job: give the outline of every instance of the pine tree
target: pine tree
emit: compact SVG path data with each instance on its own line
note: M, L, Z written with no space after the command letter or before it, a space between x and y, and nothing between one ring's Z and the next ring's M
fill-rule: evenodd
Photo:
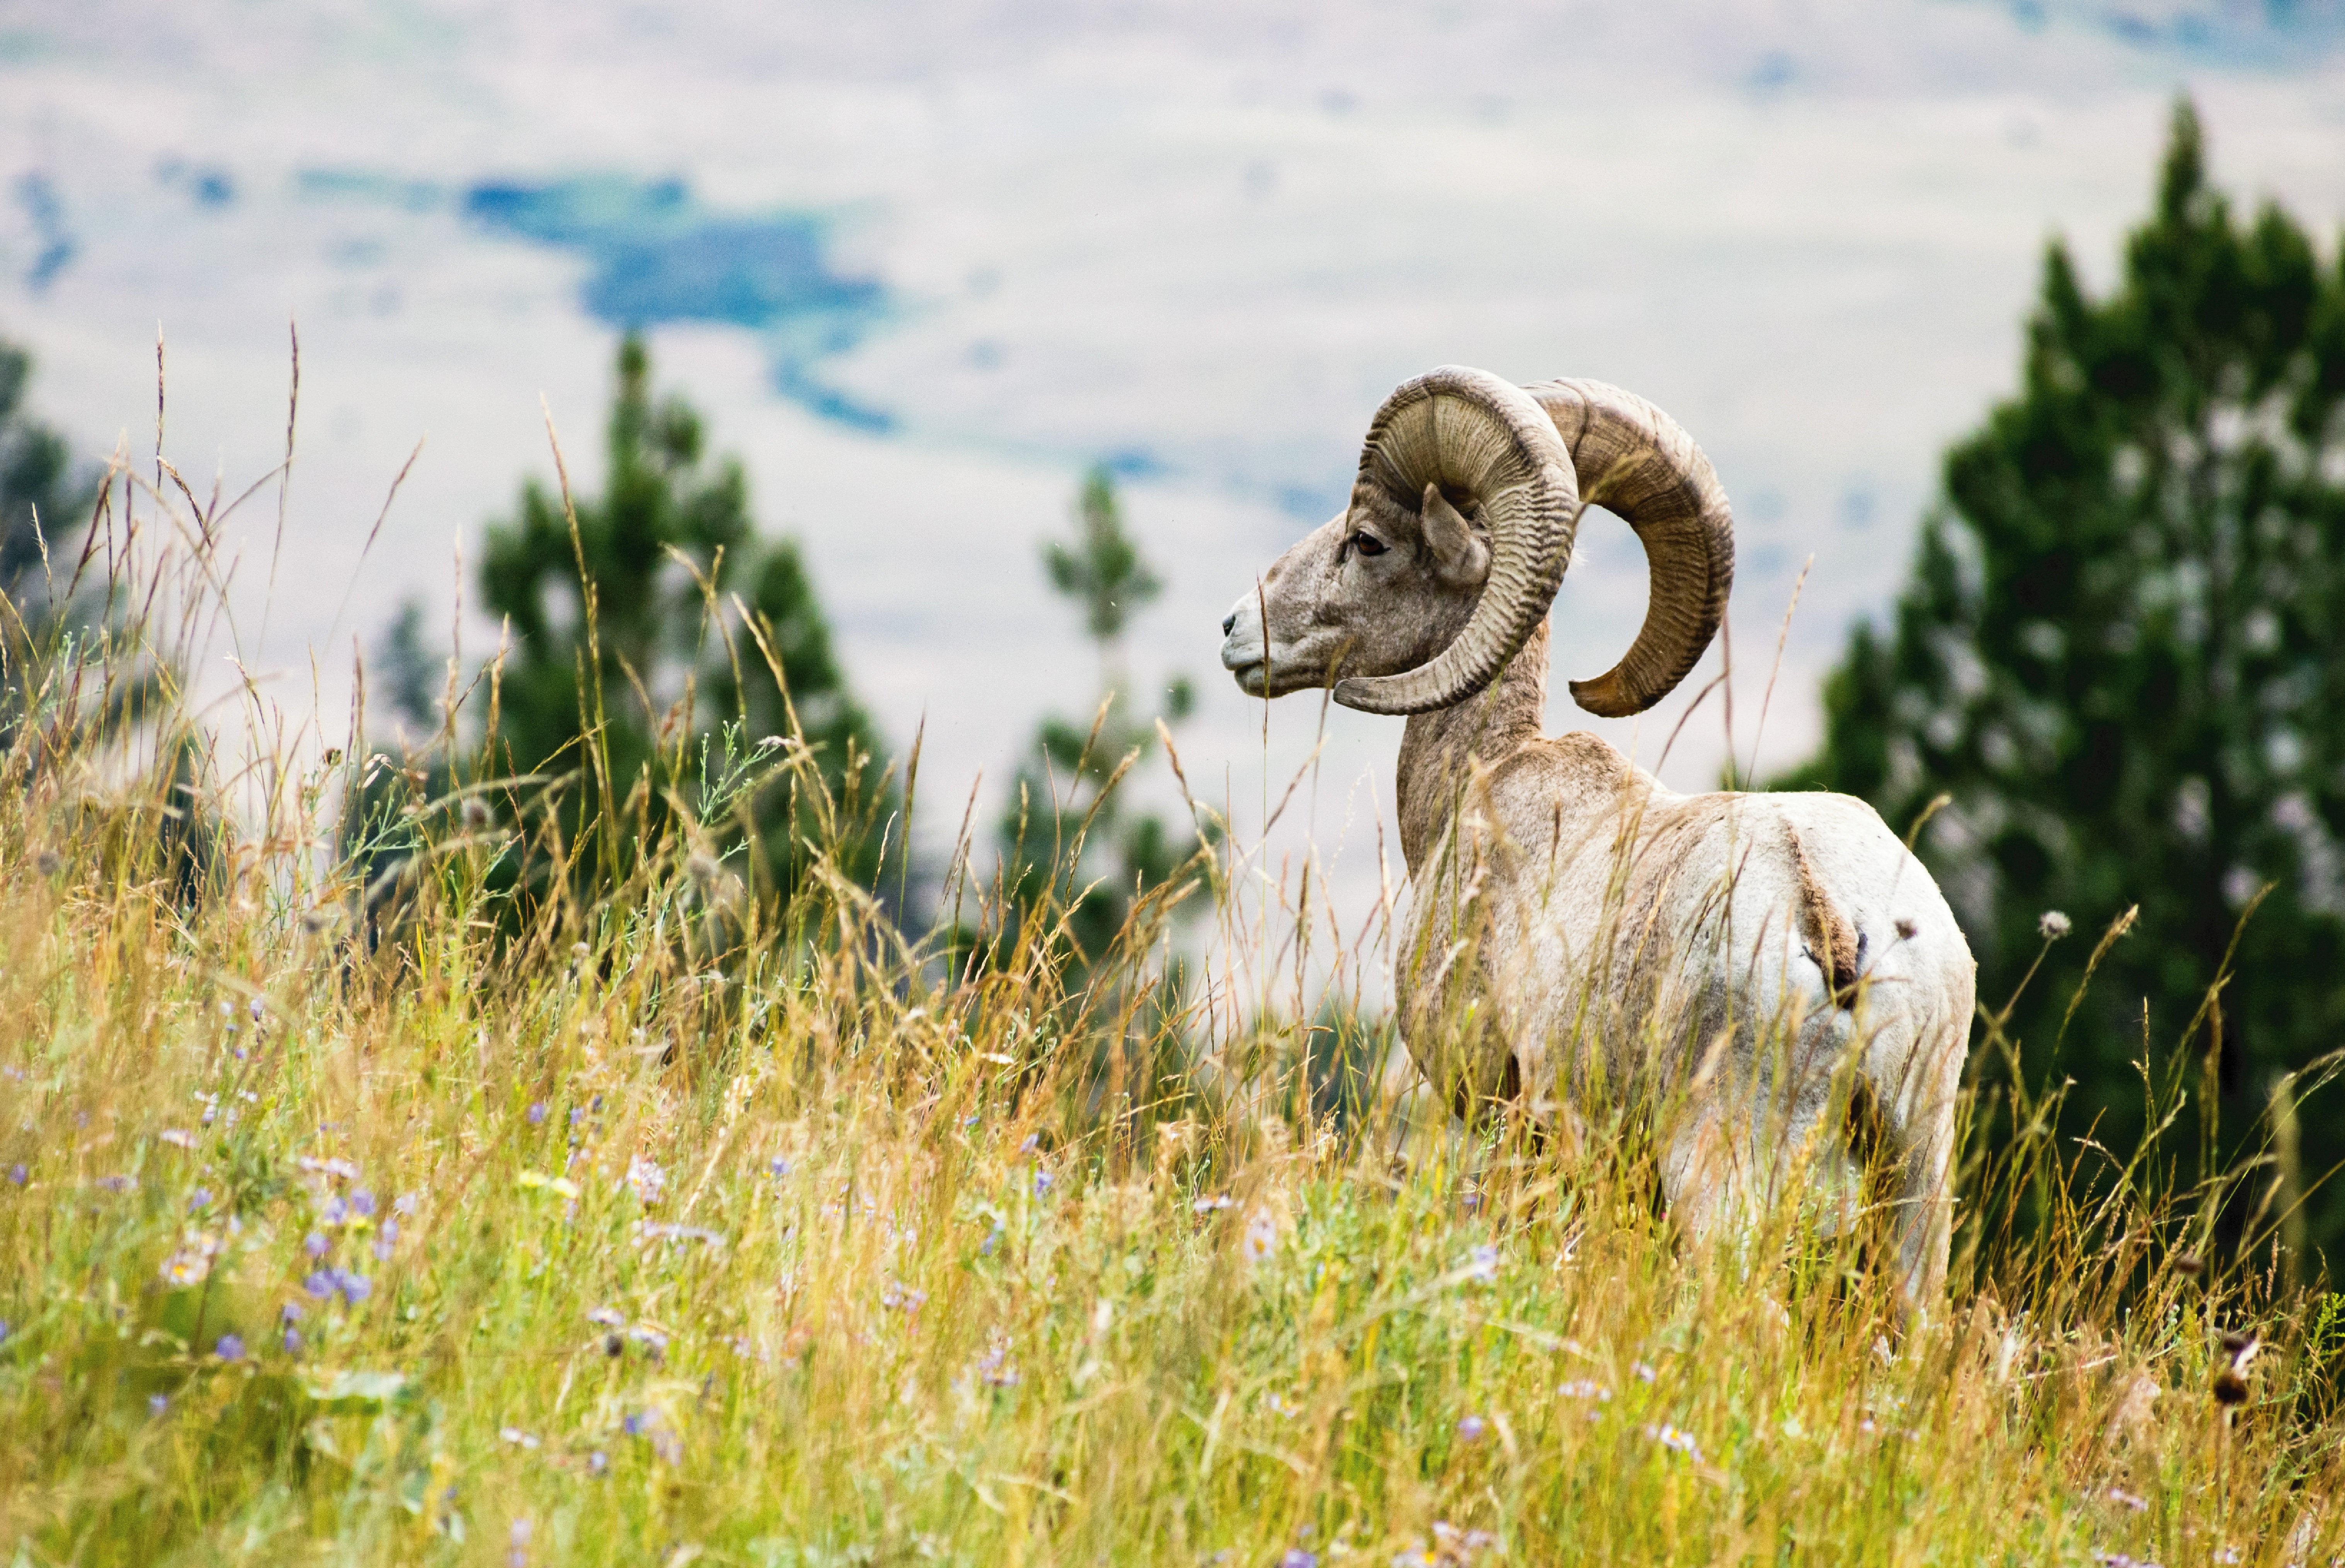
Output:
M34 366L28 352L0 341L0 633L1 744L22 708L33 670L76 610L86 621L90 605L72 606L78 547L86 531L95 488L86 474L76 472L65 439L33 417L25 404Z
M118 557L96 548L91 529L101 486L92 470L73 461L66 439L32 416L25 405L33 362L25 351L0 342L0 749L4 749L29 703L43 708L45 723L72 728L86 741L156 724L178 673L150 634L156 629L123 613L133 585L109 579Z
M31 357L23 350L0 342L0 592L12 605L24 606L35 594L34 580L41 575L45 535L50 554L79 539L93 496L87 477L76 473L66 441L30 415L24 403L33 372Z
M1170 883L1194 846L1180 842L1159 814L1131 810L1125 795L1133 772L1156 747L1156 720L1177 726L1193 709L1194 689L1183 676L1167 682L1163 707L1152 713L1132 701L1122 640L1130 617L1161 595L1162 585L1126 530L1112 473L1099 465L1088 473L1079 494L1072 540L1045 542L1042 559L1053 589L1076 606L1097 654L1100 694L1091 714L1081 720L1047 715L1015 781L1000 830L1007 880L1019 904L1030 908L1047 892L1064 907L1069 938L1080 961L1093 962L1106 952L1141 898Z
M2106 299L2089 296L2064 247L2052 246L2027 335L2022 388L1945 459L1944 505L1925 521L1912 577L1887 627L1859 626L1826 687L1823 749L1788 783L1860 794L1902 831L1946 794L1916 846L1955 904L1980 962L1981 1001L1997 1006L2018 987L2066 911L2090 939L2138 904L2132 932L2112 944L2070 1019L2091 941L2053 947L2007 1023L2031 1081L2075 1080L2066 1128L2123 1153L2145 1129L2144 1052L2154 1076L2221 1114L2216 1157L2232 1158L2260 1118L2281 1138L2300 1132L2302 1166L2242 1200L2277 1217L2311 1193L2282 1234L2330 1247L2345 1239L2345 1189L2317 1183L2345 1154L2336 1090L2299 1111L2321 1057L2345 1044L2345 276L2277 206L2242 223L2208 179L2200 124L2188 103L2178 107L2153 215L2128 238L2122 277Z
M75 832L136 874L157 876L183 907L192 905L210 891L227 824L205 810L201 788L204 750L197 726L177 701L183 685L168 637L157 638L131 585L113 579L119 559L92 533L101 486L89 468L74 463L66 440L31 415L25 404L34 363L26 351L0 342L0 754L9 751L28 722L41 728L43 742L21 760L32 771L52 758L86 757L102 745L145 752L143 770L118 774L121 789L85 797Z
M831 847L850 877L874 881L893 799L881 775L877 730L851 692L796 545L757 535L740 463L707 460L700 418L682 398L655 399L647 348L631 333L619 349L617 391L607 426L605 488L599 497L574 495L575 526L558 490L527 481L515 516L490 526L478 577L485 610L502 622L509 644L463 700L485 728L489 774L554 779L537 825L554 827L572 860L571 891L589 901L638 869L663 841L679 804L695 815L710 810L713 791L748 758L769 763L787 746L806 746L819 789L806 786L807 769L779 769L750 804L766 887L788 894L807 870L807 840ZM391 707L420 728L441 694L429 687L411 607L389 629L383 652ZM737 850L741 836L713 820L702 825ZM444 765L427 789L445 789ZM388 801L368 807L379 826Z

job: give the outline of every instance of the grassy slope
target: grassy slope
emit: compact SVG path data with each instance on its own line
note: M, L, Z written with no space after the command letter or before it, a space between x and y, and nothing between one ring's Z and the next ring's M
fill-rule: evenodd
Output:
M239 1561L737 1563L2087 1562L2327 1563L2345 1544L2323 1303L2240 1270L2218 1282L2160 1265L2173 1226L2126 1206L2075 1212L2046 1201L2042 1166L1968 1166L1958 1289L1944 1313L1903 1330L1877 1286L1771 1228L1751 1268L1678 1242L1622 1145L1594 1163L1420 1135L1399 1163L1373 1115L1337 1131L1184 1093L1132 1013L1122 1057L1100 1045L1121 972L1103 970L1085 1015L1045 965L1019 961L978 985L938 991L878 939L866 913L808 893L789 942L748 932L716 985L687 954L715 929L685 871L650 875L602 912L588 949L566 928L500 964L478 898L479 847L450 851L399 941L365 954L289 849L251 845L224 861L218 894L184 914L137 868L137 832L93 833L59 791L14 783L0 808L0 1552L25 1564ZM2270 1339L2235 1414L2210 1398L2221 1329L2249 1324ZM2014 1203L2053 1217L2015 1242Z

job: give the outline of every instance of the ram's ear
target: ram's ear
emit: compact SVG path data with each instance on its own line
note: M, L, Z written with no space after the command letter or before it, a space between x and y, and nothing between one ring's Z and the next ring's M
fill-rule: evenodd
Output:
M1426 484L1421 510L1422 536L1438 575L1445 582L1462 586L1480 585L1487 576L1492 555L1487 540L1443 495L1437 484Z

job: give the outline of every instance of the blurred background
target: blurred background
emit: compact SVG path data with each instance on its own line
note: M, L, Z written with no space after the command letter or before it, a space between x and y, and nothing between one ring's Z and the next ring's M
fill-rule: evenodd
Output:
M790 539L884 756L925 737L916 843L940 858L976 794L976 837L991 835L1042 714L1088 718L1105 676L1178 713L1188 780L1246 837L1325 736L1277 854L1315 845L1346 931L1399 871L1383 840L1397 723L1240 698L1216 666L1222 613L1280 550L1342 504L1367 417L1395 382L1439 362L1613 381L1653 398L1702 442L1736 504L1733 704L1711 701L1660 758L1694 687L1639 721L1597 722L1569 708L1560 680L1609 667L1643 613L1643 558L1625 527L1594 516L1556 608L1554 728L1597 728L1680 788L1779 775L1820 754L1824 676L1905 585L1948 449L2021 387L2026 322L2056 238L2089 296L2119 290L2125 234L2154 209L2178 99L2195 103L2207 139L2205 177L2245 215L2269 199L2330 249L2345 204L2345 6L2331 0L1713 0L1700 4L1096 4L968 0L798 6L592 0L247 0L210 5L0 3L0 332L37 363L26 401L84 463L152 457L158 332L168 347L162 445L195 489L238 494L285 455L291 324L300 341L297 449L285 497L268 488L225 525L238 615L191 675L199 691L225 689L233 654L320 748L347 743L354 658L482 659L498 638L478 580L485 529L553 473L549 414L581 492L602 487L620 334L642 329L653 388L690 400L708 453L738 456L759 532ZM1041 543L1069 535L1087 473L1162 588L1086 624L1078 574L1047 572ZM1842 761L1806 776L1891 802L1930 788ZM2185 837L2221 801L2185 780L2151 815ZM2253 890L2218 862L2213 907L2226 927ZM2088 937L2137 894L2096 884ZM2026 896L2082 900L2037 867ZM1173 789L1153 768L1132 787L1160 803Z
M596 484L618 331L647 329L657 377L703 411L712 448L743 459L761 527L798 536L853 683L898 751L926 714L926 766L940 794L1010 772L1015 738L1043 708L1087 706L1094 675L1080 624L1051 606L1036 542L1061 529L1083 468L1104 460L1167 592L1128 628L1132 668L1199 678L1195 772L1258 797L1263 722L1217 670L1218 619L1257 569L1342 503L1367 417L1392 384L1436 362L1610 380L1651 396L1696 433L1737 503L1742 757L1780 767L1813 748L1819 677L1855 618L1894 590L1946 443L2014 383L2021 321L2047 239L2065 234L2088 278L2108 280L2121 228L2143 210L2177 87L2198 94L2225 183L2281 199L2324 234L2345 206L2345 7L2324 4L1716 3L1694 5L892 4L845 6L360 0L180 5L15 3L0 11L0 334L35 351L34 402L84 458L152 450L157 330L168 341L168 452L199 489L219 469L232 495L283 456L289 321L302 337L300 424L276 604L246 662L340 713L351 659L411 593L443 642L459 601L460 554L550 462L542 399L582 487ZM1641 555L1625 527L1594 518L1556 614L1558 677L1609 668L1642 614ZM1338 714L1322 794L1382 801L1397 725ZM273 492L237 516L247 635L259 633L276 517ZM1708 785L1724 759L1722 728L1691 724L1665 770L1680 786ZM1675 711L1603 725L1558 697L1557 726L1596 726L1653 761ZM1762 738L1753 720L1793 581L1814 555ZM359 551L417 439L427 442L362 572ZM1274 745L1317 720L1298 700L1270 716ZM473 615L463 645L484 653L494 632Z

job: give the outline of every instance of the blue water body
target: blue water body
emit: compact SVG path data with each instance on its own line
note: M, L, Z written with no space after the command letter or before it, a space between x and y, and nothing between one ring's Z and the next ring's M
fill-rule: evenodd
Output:
M16 185L15 198L30 221L38 247L32 265L24 276L26 286L36 293L45 290L78 254L79 239L67 229L64 204L54 182L45 173L32 172L22 176Z
M729 325L765 334L775 350L777 390L821 416L858 429L884 432L894 428L894 417L826 384L812 373L817 361L851 349L889 313L891 300L881 280L843 270L833 262L831 235L820 216L788 210L747 214L712 211L696 201L685 181L593 175L543 182L486 181L472 185L457 203L465 219L492 232L580 253L591 263L581 302L592 316L623 329L689 321Z
M791 211L747 217L701 209L680 179L635 182L612 177L584 177L546 184L484 183L471 187L461 203L465 216L483 228L581 252L594 265L585 289L585 307L599 318L623 327L681 321L719 322L760 331L808 316L866 321L885 307L885 290L876 280L840 274L829 264L827 237L820 219Z
M298 172L294 187L303 199L396 207L417 213L449 210L490 235L573 252L589 262L579 302L590 316L623 330L686 322L728 325L759 334L772 353L775 390L821 417L860 430L884 433L896 428L896 417L825 382L815 372L820 361L851 350L892 313L894 302L884 282L838 267L827 219L803 211L726 212L701 205L685 180L591 173L549 180L482 180L457 188L363 169L315 168ZM334 254L338 262L358 265L348 243Z
M1747 81L1753 89L1763 95L1781 92L1795 84L1801 73L1798 62L1790 53L1772 49L1763 54L1749 72Z
M294 179L296 193L308 199L354 200L395 206L412 212L425 212L442 206L449 194L443 187L429 181L406 180L374 171L331 168L305 168L297 173Z
M890 433L897 428L897 418L888 411L858 402L845 392L814 378L798 361L786 355L777 362L773 377L777 390L817 415L848 427L878 434Z
M2301 66L2313 58L2345 49L2345 0L2205 0L2183 7L2106 0L1998 0L2023 27L2036 32L2056 20L2096 31L2143 52L2167 55L2196 64L2267 68Z
M232 173L220 166L191 164L182 158L171 156L157 162L154 176L159 184L182 189L198 206L218 210L233 204L239 193Z
M1161 476L1168 472L1168 464L1155 453L1143 447L1125 447L1103 453L1099 460L1101 464L1118 476L1128 479L1148 479Z

